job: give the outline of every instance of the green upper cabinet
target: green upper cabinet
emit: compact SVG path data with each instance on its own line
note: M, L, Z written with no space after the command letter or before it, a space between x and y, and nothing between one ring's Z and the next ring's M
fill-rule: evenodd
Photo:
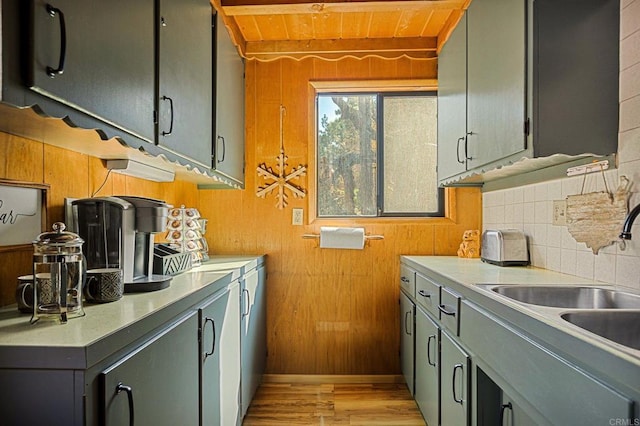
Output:
M526 118L525 105L526 74L525 7L525 0L481 0L472 2L468 10L467 27L467 169L475 168L525 150L526 145L526 136L524 126Z
M154 140L154 54L153 0L138 0L133 2L125 0L100 1L54 0L50 2L39 0L31 0L31 49L27 82L33 91L80 111L149 142Z
M467 30L466 15L463 15L458 25L453 31L440 53L438 61L438 180L464 172L466 168L465 148L466 140L466 62L467 50L466 46L467 38L466 34Z
M609 154L617 151L619 116L620 29L620 0L586 0L580 1L534 0L533 5L533 27L541 29L532 33L533 45L533 94L532 98L534 149L535 156L546 156L554 154L559 146L570 154L578 152L590 152L598 154Z
M160 0L157 16L158 45L158 86L157 109L158 113L157 134L157 141L160 146L181 156L191 165L209 170L211 166L212 150L212 126L213 94L211 70L212 66L212 9L209 0Z
M438 176L440 184L478 184L493 179L573 160L570 156L589 154L608 155L617 152L619 57L619 2L614 0L589 0L578 3L567 0L474 0L442 49L439 59ZM555 154L566 154L541 161L530 161L517 168L507 169L491 176L489 172L522 160L553 156Z
M216 101L215 114L216 118L213 168L216 172L242 186L244 185L244 93L244 61L239 55L222 20L218 17L215 31L216 37L215 93Z

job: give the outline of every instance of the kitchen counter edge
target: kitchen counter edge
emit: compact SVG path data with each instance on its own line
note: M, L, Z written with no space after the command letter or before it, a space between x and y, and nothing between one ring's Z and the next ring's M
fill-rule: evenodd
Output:
M87 369L173 320L189 313L195 305L231 285L242 276L264 264L267 256L257 255L253 256L212 256L209 261L173 277L171 284L168 288L153 292L125 294L122 299L112 303L84 305L86 314L83 318L72 318L65 324L58 324L53 321L42 320L35 324L29 324L30 314L20 314L14 306L0 309L0 368L28 368Z

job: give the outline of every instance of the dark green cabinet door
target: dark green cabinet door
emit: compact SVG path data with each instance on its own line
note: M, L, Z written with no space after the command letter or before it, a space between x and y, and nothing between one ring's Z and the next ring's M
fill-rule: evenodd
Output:
M211 169L212 113L213 108L212 77L212 10L209 0L160 0L157 21L159 39L158 54L158 77L159 81L158 106L158 145L185 158L190 164L202 167L206 170Z
M213 296L209 300L204 302L198 313L200 328L200 338L201 346L200 350L201 398L201 425L214 426L238 425L240 414L240 298L239 283L235 282L227 289Z
M470 407L470 358L455 342L446 332L441 332L441 415L441 426L463 426L469 424Z
M440 339L440 331L438 326L422 309L418 308L416 314L416 336L415 359L416 364L415 369L416 374L415 393L415 399L428 425L438 425L440 420L439 416L440 412L439 399L440 380L439 377L440 355L439 351Z
M216 139L214 143L214 160L213 167L217 172L243 186L244 184L244 61L239 55L224 24L218 16L216 27L216 109Z
M242 301L241 356L242 357L241 368L242 396L241 401L243 418L260 383L265 370L267 350L266 339L266 296L265 292L266 270L264 266L248 274L243 278Z
M154 51L153 0L86 0L82 1L66 0L32 0L32 53L30 57L28 84L32 90L76 109L150 142L154 140Z
M197 316L194 312L177 321L100 374L100 382L105 426L120 426L130 424L132 414L136 425L198 425L198 362Z
M500 413L500 426L535 426L538 424L532 417L515 402L512 399L509 395L503 392L502 397Z
M465 150L466 142L466 59L467 48L466 43L466 15L463 15L460 21L443 47L438 59L438 179L442 180L466 171L466 154Z
M472 169L522 151L526 148L525 124L526 88L526 27L525 0L481 0L472 2L467 13L467 132L468 156L467 169Z
M411 395L414 395L414 360L415 354L414 350L415 340L415 304L402 292L400 292L400 338L401 342L400 351L401 369L406 383Z

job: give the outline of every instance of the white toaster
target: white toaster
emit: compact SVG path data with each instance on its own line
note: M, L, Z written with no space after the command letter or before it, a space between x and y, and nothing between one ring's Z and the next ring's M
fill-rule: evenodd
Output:
M501 266L520 266L529 264L529 257L527 239L522 231L515 229L506 229L502 230L487 230L483 232L481 246L481 261Z

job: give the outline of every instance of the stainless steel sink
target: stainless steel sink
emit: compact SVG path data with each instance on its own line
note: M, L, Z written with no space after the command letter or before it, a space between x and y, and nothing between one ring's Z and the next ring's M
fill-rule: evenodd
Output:
M590 309L640 309L640 295L622 292L608 289L593 287L561 286L556 285L546 286L501 285L491 288L494 292L521 302L536 305L561 308Z
M561 315L562 319L583 329L607 339L628 347L640 350L640 311L609 311L582 311L565 313Z

